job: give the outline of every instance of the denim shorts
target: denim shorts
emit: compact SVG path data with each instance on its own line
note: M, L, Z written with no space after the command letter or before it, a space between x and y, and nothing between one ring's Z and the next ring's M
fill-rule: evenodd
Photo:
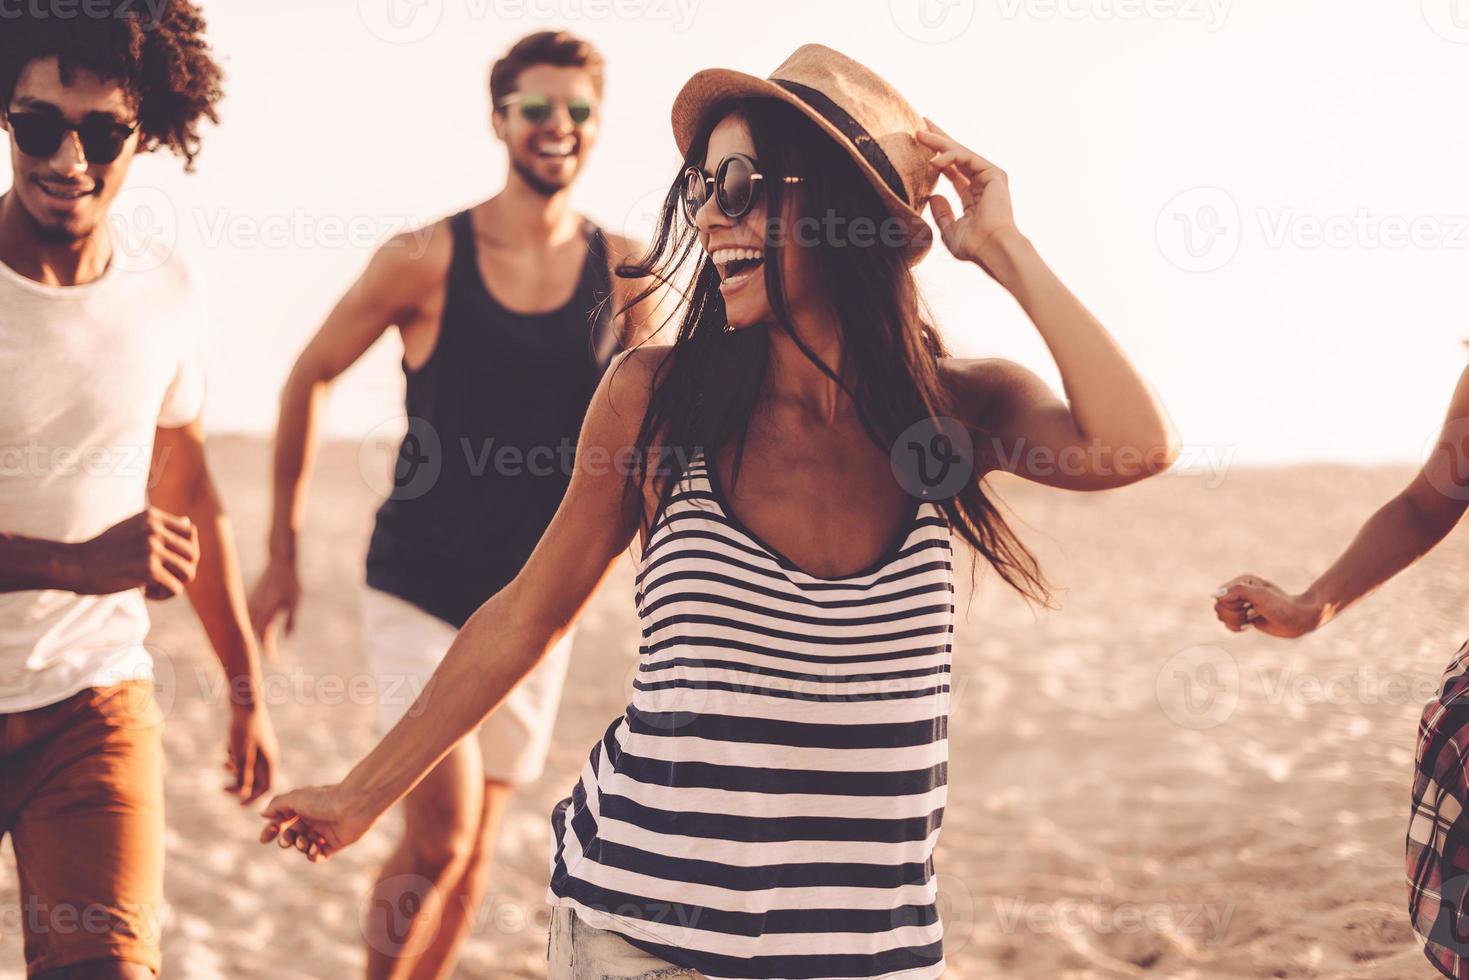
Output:
M685 968L675 966L635 947L614 933L592 927L579 920L571 908L557 905L552 910L548 947L548 980L700 980L702 975Z

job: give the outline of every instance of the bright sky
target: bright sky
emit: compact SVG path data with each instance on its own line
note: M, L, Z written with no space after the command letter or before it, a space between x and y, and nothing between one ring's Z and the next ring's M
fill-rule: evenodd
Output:
M520 35L563 26L597 43L609 61L603 138L575 193L579 208L608 227L640 234L677 164L667 117L674 93L695 69L725 65L765 76L799 44L818 40L859 58L895 83L920 110L1010 172L1019 225L1155 383L1184 436L1185 462L1224 457L1246 463L1419 460L1466 360L1465 268L1469 258L1469 126L1469 0L804 0L203 0L214 44L229 74L222 126L209 132L197 174L186 177L170 156L140 160L122 205L134 221L176 236L207 284L212 308L210 430L271 432L279 389L296 354L381 238L486 198L501 186L506 161L487 124L487 66ZM959 353L1013 357L1061 384L1040 337L1009 298L977 269L934 254L919 273L945 336ZM337 385L327 423L332 434L358 437L402 412L397 339L390 336Z

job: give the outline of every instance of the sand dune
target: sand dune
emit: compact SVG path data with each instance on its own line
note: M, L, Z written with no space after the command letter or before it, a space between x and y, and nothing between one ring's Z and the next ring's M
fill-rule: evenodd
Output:
M938 858L954 978L1431 978L1405 922L1401 859L1418 706L1463 638L1463 583L1469 580L1469 540L1460 537L1322 633L1290 646L1260 635L1231 636L1211 619L1209 592L1232 574L1253 570L1295 589L1329 561L1364 518L1408 479L1401 468L1231 471L1217 487L1206 477L1172 476L1113 494L1080 497L1007 482L1000 486L1059 591L1059 611L1032 611L985 575L971 598L964 558L952 725L951 799ZM155 607L154 644L162 654L169 766L166 976L341 979L361 974L359 903L373 868L389 849L390 825L322 867L253 843L260 821L219 793L224 734L217 674L186 604ZM374 499L352 445L331 445L317 471L303 561L308 598L285 660L270 667L272 709L285 754L284 786L338 778L374 737L357 626L358 587ZM588 748L624 705L637 650L629 565L625 561L583 620L548 774L518 797L500 848L501 857L457 977L544 976L547 811L571 786ZM268 448L254 440L217 439L211 457L237 526L248 577L262 562ZM11 931L0 943L0 977L20 976L20 940ZM16 907L13 861L7 844L0 859L0 907Z

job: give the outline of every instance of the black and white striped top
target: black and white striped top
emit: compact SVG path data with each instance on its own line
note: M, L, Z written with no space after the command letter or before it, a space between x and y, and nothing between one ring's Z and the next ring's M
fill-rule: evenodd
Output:
M571 797L555 807L549 901L669 962L714 978L931 978L944 972L933 859L947 792L947 737L954 602L950 529L941 509L920 501L889 553L862 573L831 579L807 575L733 518L702 455L696 455L653 530L637 568L636 602L643 635L632 703L594 747Z

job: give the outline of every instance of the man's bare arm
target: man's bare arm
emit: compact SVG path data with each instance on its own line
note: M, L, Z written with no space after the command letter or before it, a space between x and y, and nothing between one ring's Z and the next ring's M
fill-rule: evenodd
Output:
M380 248L361 277L353 284L297 359L281 395L273 461L273 499L268 566L252 590L249 605L255 629L273 652L277 626L284 624L288 633L293 627L300 591L296 565L297 537L302 523L306 490L317 442L317 424L321 403L331 383L392 326L403 327L417 319L425 303L442 290L452 248L446 224L439 223L425 242L422 232L402 234Z
M122 521L96 537L85 542L64 542L0 533L0 592L52 589L91 595L103 595L143 587L151 599L167 598L180 594L194 574L198 554L195 530L189 521L154 506Z
M149 500L188 519L197 531L199 557L195 576L187 585L187 594L225 673L230 713L230 730L227 751L232 770L232 785L225 787L243 803L250 803L270 788L277 753L275 739L260 697L262 678L258 652L249 622L231 526L206 463L202 423L198 419L184 427L157 429L149 488Z

